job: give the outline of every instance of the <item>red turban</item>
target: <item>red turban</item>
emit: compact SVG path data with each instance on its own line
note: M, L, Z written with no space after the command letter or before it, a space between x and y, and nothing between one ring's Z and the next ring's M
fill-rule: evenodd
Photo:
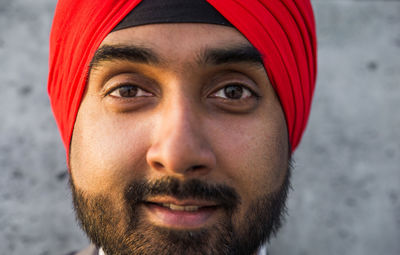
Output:
M285 114L292 151L297 147L305 128L309 115L316 77L316 33L312 8L309 0L207 0L213 6L253 44L262 53L265 68L269 78L279 98ZM86 85L89 66L91 60L102 41L123 18L138 4L141 0L59 0L56 9L50 36L50 47L48 89L52 108L68 155L74 124Z

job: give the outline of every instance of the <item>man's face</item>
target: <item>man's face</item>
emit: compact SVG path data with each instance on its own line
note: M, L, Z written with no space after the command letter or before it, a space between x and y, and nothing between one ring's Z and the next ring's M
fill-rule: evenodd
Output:
M260 244L278 229L289 183L288 144L287 129L282 109L260 61L260 57L248 41L235 28L205 24L158 24L134 27L110 33L102 43L93 61L86 91L77 116L71 144L70 165L74 204L82 226L94 243L102 247L108 255L120 254L248 254L256 251Z

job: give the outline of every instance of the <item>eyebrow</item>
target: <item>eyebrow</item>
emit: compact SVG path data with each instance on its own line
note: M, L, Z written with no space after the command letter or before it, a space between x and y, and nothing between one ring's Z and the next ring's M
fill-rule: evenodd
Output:
M217 65L228 64L241 63L245 62L257 65L263 68L263 57L261 53L254 47L251 45L244 44L240 45L236 45L228 47L224 49L216 48L218 49L209 48L211 49L206 49L199 55L198 60L200 63Z
M122 60L126 60L131 62L135 62L149 64L158 64L160 61L160 59L155 52L148 48L142 46L112 45L103 45L96 51L94 56L90 64L90 69L99 65L103 62L109 61Z
M250 63L263 68L263 56L253 45L242 44L240 45L235 45L224 48L206 48L199 53L197 57L197 63L205 65L218 65L240 63ZM132 62L157 65L163 62L162 58L153 50L142 46L130 45L102 45L96 52L91 62L89 71L99 65L103 62L120 60L124 60Z

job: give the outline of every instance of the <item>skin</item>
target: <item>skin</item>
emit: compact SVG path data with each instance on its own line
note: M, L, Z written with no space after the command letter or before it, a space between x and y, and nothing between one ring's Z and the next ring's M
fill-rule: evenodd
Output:
M71 144L70 165L71 177L76 188L87 196L107 195L111 199L113 207L122 211L124 188L135 180L156 180L167 177L173 177L183 181L197 179L212 184L219 184L231 187L238 193L241 202L232 217L233 227L237 229L246 224L246 215L251 205L263 196L276 192L283 185L288 169L288 138L285 118L279 101L269 81L263 66L250 61L242 61L230 63L205 63L202 58L206 50L234 48L238 46L252 46L235 28L208 24L154 24L125 29L110 33L100 45L145 47L157 55L157 63L119 59L101 61L92 67L87 86L75 123ZM218 219L227 216L218 209L209 219L196 225L167 224L149 212L142 214L147 224L176 229L207 228L219 223ZM243 92L240 99L228 98L225 86L239 86ZM121 85L139 89L134 97L124 97L127 87L118 90ZM178 204L180 199L160 196L152 199L160 201L173 199ZM124 215L121 216L120 228L124 223ZM196 200L191 204L208 202Z

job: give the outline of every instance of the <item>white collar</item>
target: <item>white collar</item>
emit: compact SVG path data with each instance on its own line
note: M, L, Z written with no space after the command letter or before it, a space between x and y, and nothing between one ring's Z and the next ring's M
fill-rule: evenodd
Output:
M266 244L265 244L261 246L258 252L258 255L267 255L267 248ZM102 255L106 255L102 249L101 247L99 250L99 253L97 254Z
M265 244L263 244L260 248L258 252L258 255L267 255L267 245Z

